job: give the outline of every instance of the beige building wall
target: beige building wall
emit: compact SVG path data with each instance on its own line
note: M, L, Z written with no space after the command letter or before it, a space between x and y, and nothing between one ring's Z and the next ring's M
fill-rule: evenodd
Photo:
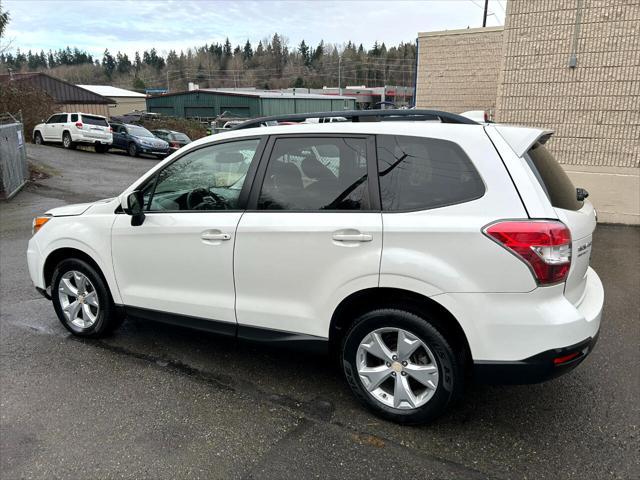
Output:
M109 113L108 104L60 104L57 109L61 112L65 112L70 113L77 112L93 114L108 117Z
M590 193L590 199L597 209L600 221L640 224L640 2L635 0L509 0L504 31L505 55L500 74L496 114L496 121L552 128L556 132L547 145L566 169L576 185L586 188ZM577 61L575 68L569 68L569 62L573 52ZM577 33L577 39L574 53L574 37Z
M418 33L418 63L416 97L417 108L427 108L440 109L458 113L470 110L495 110L498 79L503 53L503 27L489 27L471 29Z
M109 116L118 115L122 115L131 112L135 110L146 111L146 101L145 97L111 97L116 103L109 106Z

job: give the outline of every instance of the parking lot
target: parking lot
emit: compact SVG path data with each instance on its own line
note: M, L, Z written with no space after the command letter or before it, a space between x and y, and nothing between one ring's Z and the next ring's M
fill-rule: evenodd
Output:
M28 156L39 177L9 202L0 203L0 324L1 478L300 478L343 478L506 479L535 478L639 478L640 374L640 331L638 313L640 305L640 228L600 224L594 239L592 265L599 273L606 289L605 308L599 343L592 355L574 372L545 384L525 386L470 386L463 402L430 427L403 427L376 419L356 403L339 371L324 357L269 348L166 325L132 319L107 340L80 340L70 336L57 319L50 303L35 292L28 276L25 253L33 216L55 206L115 196L158 160L29 145Z

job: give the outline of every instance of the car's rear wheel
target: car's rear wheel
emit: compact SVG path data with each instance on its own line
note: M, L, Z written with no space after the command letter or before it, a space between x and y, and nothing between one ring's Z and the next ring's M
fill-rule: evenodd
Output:
M342 353L342 364L345 376L352 390L359 400L379 416L398 423L409 424L420 424L427 423L443 413L462 390L464 381L463 364L460 357L456 355L443 335L426 319L402 310L392 309L380 309L365 314L356 320L344 339Z
M136 144L132 142L132 143L129 144L127 150L128 155L134 157L138 156L138 152Z
M68 132L64 132L63 135L63 147L66 149L74 149L75 145L72 140L71 136Z
M44 142L41 134L39 133L41 132L35 132L34 137L34 142L36 145L40 145L44 144Z
M120 325L122 317L116 310L108 288L102 277L93 266L83 260L75 259L66 259L59 263L53 273L51 294L55 311L64 327L75 335L86 337L99 337L107 335Z

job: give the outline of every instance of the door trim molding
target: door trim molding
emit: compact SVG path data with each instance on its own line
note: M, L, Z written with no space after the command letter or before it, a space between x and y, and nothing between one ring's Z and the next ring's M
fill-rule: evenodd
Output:
M254 343L267 343L288 348L315 353L324 354L328 353L328 338L246 325L239 325L235 323L190 316L138 307L120 305L116 307L125 312L127 316L198 330L220 335L231 336Z

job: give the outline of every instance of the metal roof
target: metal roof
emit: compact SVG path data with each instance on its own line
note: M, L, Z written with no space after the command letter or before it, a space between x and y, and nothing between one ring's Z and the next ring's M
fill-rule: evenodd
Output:
M224 89L218 89L208 88L198 90L214 93L228 94L264 98L276 98L291 99L295 98L316 99L320 99L324 100L331 99L343 99L348 100L353 97L325 94L296 93L267 90L246 90Z
M146 98L146 95L141 93L107 85L76 85L79 87L90 91L96 94L109 97L129 97Z
M165 97L203 93L211 94L230 95L234 96L258 98L291 99L301 99L342 100L352 100L353 96L345 96L326 94L319 94L297 93L275 91L263 90L243 90L227 89L206 88L169 93L151 96L150 98Z
M0 75L0 82L15 82L28 85L34 88L40 89L47 93L57 104L111 104L116 103L111 99L95 93L60 79L41 72L24 73L4 74Z

